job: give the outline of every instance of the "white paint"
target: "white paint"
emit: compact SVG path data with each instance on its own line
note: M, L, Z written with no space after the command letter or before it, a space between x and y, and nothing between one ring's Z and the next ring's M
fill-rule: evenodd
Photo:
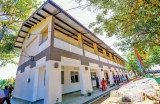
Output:
M46 56L36 61L36 66L37 66L46 62Z
M99 60L98 55L92 53L88 51L84 50L85 54L85 57L87 57L97 60Z
M74 59L61 56L61 62L69 63L72 64L81 65L81 61L79 60Z
M108 63L108 60L100 56L98 57L100 57L100 61L107 63Z
M30 69L30 65L28 66L26 66L24 71L26 71Z
M33 98L32 100L33 96L33 91L34 93L33 88L35 81L34 83L35 76L34 78L35 71L34 69L30 69L20 74L17 74L16 78L15 87L13 94L13 98L14 97L22 99L29 101L33 101ZM27 79L30 78L30 83L27 82Z
M98 67L99 67L98 64L92 63L89 62L89 66Z
M64 84L62 84L62 94L68 93L80 90L80 81L78 78L79 82L73 83L71 83L71 71L74 72L78 72L79 74L79 69L80 68L76 67L77 68L69 66L64 66L64 69L61 70L64 71Z
M93 91L93 90L91 82L91 78L90 71L89 67L88 70L85 70L85 66L81 66L79 70L80 79L81 93L82 94L86 94L86 91L89 90L89 91Z
M47 39L47 40L40 45L39 45L38 49L38 53L39 53L45 49L49 47L48 44L49 39Z
M101 82L104 77L105 79L104 73L105 72L100 70L102 69L98 68L97 71L97 75L99 79L99 84L101 89L102 87Z
M45 67L39 69L38 82L38 84L37 91L38 89L37 94L37 100L44 99L44 86L45 88L44 82L44 78L45 74L44 76L45 72Z
M71 52L76 54L83 55L83 52L81 48L73 45L62 40L57 38L54 38L54 47L64 50Z
M108 60L109 64L113 65L113 61Z
M59 62L59 68L54 68L54 66L55 62L50 60L46 62L46 72L45 83L46 81L45 87L44 100L44 104L55 104L57 99L60 99L57 101L61 102L62 101L62 97L61 93L62 94L61 79L61 66Z

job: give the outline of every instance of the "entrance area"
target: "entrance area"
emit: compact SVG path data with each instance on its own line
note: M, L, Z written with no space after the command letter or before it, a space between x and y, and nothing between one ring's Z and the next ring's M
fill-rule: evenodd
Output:
M91 68L90 70L91 78L91 82L93 90L96 90L100 88L101 80L98 76L98 71L97 73L98 69L95 69ZM99 83L99 88L97 88L97 84L96 79L97 77L99 82L98 85Z
M110 84L109 75L108 71L106 70L104 70L104 75L106 79L107 83L108 86Z
M66 94L71 93L76 91L80 91L81 90L80 86L79 69L78 67L66 66L62 65L61 68L61 78L62 90L62 94Z

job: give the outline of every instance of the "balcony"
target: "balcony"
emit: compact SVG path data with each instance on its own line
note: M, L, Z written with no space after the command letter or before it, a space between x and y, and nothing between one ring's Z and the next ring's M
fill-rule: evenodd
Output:
M54 39L54 47L64 50L70 52L81 55L83 55L83 50L81 48L67 42L63 40L56 37ZM86 50L84 50L85 56L86 57L93 59L98 60L102 62L110 64L115 66L119 66L119 67L123 68L125 67L114 62L103 57L97 55L93 53Z
M85 50L84 53L85 51L85 57L91 58L97 60L99 60L98 55L95 54Z
M83 52L81 48L73 45L60 39L56 37L54 39L54 47L64 50L70 52L81 55L83 55Z

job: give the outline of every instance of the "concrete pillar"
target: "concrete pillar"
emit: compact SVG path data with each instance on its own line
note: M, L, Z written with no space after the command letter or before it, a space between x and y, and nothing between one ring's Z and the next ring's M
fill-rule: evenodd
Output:
M95 54L99 55L98 54L98 50L97 45L96 43L93 43L93 46Z
M113 54L109 53L110 60L114 61L113 60L112 55Z
M108 70L109 78L110 84L113 84L114 83L113 79L113 75L111 71L112 70Z
M102 88L101 82L104 77L105 80L104 72L103 68L97 68L99 69L95 69L97 70L97 74L99 81L100 88Z
M78 43L79 47L83 50L83 55L85 56L84 48L83 43L83 38L82 34L78 33Z
M46 62L46 72L45 83L46 81L45 86L44 100L44 104L55 104L58 99L58 102L61 102L62 100L62 93L61 78L61 65L58 63L57 67L58 66L56 69L55 67L57 63L58 62L55 62L50 60Z
M79 69L79 74L80 78L79 76L80 80L81 94L81 95L85 95L87 92L86 93L87 90L92 91L93 91L91 80L90 68L87 67L85 70L85 66L81 66ZM86 69L87 69L87 70L86 71Z
M35 73L34 77L34 81L33 90L33 96L32 101L36 101L37 99L37 95L38 83L39 73L39 69L33 69L35 70L34 75Z
M103 54L105 58L107 58L106 51L107 50L103 49Z
M48 27L48 40L49 38L48 43L49 45L53 45L54 41L54 29L55 21L55 17L53 16L48 17L51 18L51 22L49 22Z

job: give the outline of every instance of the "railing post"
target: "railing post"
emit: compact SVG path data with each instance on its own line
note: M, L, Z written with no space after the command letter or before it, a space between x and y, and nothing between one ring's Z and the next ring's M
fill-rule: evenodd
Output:
M83 52L83 56L85 56L85 54L83 44L83 38L82 34L78 33L78 42L79 46L82 50Z

